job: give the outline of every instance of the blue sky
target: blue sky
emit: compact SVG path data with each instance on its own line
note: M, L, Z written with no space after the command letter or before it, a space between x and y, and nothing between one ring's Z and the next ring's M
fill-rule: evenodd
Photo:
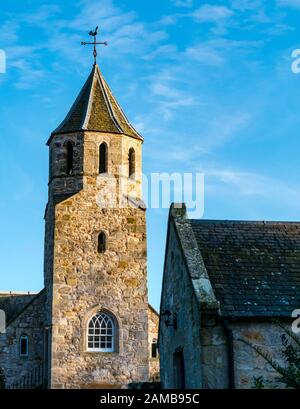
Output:
M7 54L7 73L0 75L0 117L1 121L0 144L0 205L1 247L0 290L40 290L43 285L43 241L44 229L43 214L47 199L48 155L45 143L50 133L62 120L90 71L92 62L91 50L81 47L80 42L88 39L87 32L99 24L103 38L110 46L100 50L99 63L106 79L130 120L144 136L144 172L205 172L205 218L231 219L300 220L299 153L300 149L299 126L300 74L296 75L291 72L291 52L300 46L300 0L230 0L226 1L160 0L112 0L52 1L18 0L13 2L2 2L0 21L0 46ZM149 290L150 301L158 308L159 302L168 209L149 209L147 214Z

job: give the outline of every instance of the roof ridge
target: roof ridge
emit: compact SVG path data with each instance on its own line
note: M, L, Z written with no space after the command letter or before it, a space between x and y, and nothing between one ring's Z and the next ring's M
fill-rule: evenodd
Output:
M92 105L93 98L91 98L91 94L93 93L94 95L94 88L95 70L95 66L94 66L92 71L93 73L91 86L89 91L88 100L86 106L84 117L82 118L81 127L83 129L85 129L86 125L86 121L87 123L89 121L90 113Z
M104 79L100 70L99 66L97 64L96 68L97 67L98 80L101 88L102 88L103 95L105 100L105 102L109 111L109 113L116 126L120 131L122 133L124 133L124 130L123 130L115 117L115 115L108 96L104 84L103 86L103 81Z
M282 221L262 220L240 220L220 219L188 219L193 223L200 223L198 224L205 223L214 223L239 224L258 224L263 225L269 224L267 225L273 224L278 225L291 224L300 225L300 221Z
M27 291L0 291L0 296L3 295L10 295L14 296L16 295L25 296L29 295L27 296L33 296L39 293L35 292Z

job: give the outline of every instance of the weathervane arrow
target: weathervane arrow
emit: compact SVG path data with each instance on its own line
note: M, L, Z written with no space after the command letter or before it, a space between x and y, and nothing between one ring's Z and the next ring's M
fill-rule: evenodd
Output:
M101 42L97 42L98 26L97 26L94 31L92 29L88 34L94 38L94 41L92 42L81 42L81 45L92 45L94 46L93 51L94 61L94 65L96 65L97 51L96 45L100 44L106 46L108 45L107 41Z

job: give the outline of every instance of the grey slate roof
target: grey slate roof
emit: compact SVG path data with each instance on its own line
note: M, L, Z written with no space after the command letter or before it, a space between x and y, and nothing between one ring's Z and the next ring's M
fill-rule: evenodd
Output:
M52 132L51 136L57 134L70 133L80 131L92 131L125 134L137 139L143 140L142 136L138 133L130 123L113 95L104 78L97 64L95 64L88 78L82 88L79 94L67 115L60 125Z
M22 311L36 296L36 294L20 293L0 293L0 309L4 310L6 315L6 323L11 322L15 317L19 315Z
M300 223L294 222L254 222L203 220L190 220L192 228L216 297L220 302L222 315L230 317L291 317L292 310L300 308Z

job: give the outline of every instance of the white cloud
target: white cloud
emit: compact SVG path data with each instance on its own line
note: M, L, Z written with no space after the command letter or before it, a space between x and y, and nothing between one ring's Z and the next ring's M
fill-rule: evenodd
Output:
M30 10L27 14L21 13L16 15L1 27L0 34L0 39L8 45L6 50L8 68L12 67L18 70L18 76L22 77L19 83L33 88L43 76L41 67L36 66L43 60L42 53L48 52L52 67L57 66L56 61L60 61L59 65L63 66L62 61L76 61L76 68L89 65L92 60L91 52L80 47L80 42L88 38L88 31L93 27L100 24L99 39L108 40L110 46L105 49L105 55L110 59L118 59L123 55L133 54L148 58L155 58L155 47L157 55L162 52L173 52L171 48L159 49L161 41L166 38L166 33L159 29L155 29L153 24L141 22L134 11L124 11L115 5L112 0L103 0L100 8L99 1L91 0L82 0L76 4L78 11L66 19L59 19L60 7L56 5L43 6ZM40 38L37 38L37 46L28 48L22 44L22 37L18 36L20 28L24 25L29 25L33 28L39 28ZM44 64L45 73L47 68ZM32 73L36 74L35 78Z
M33 24L37 26L40 26L47 27L48 20L55 16L60 12L60 7L57 5L52 4L54 5L43 5L39 7L36 11L30 14L22 15L21 14L20 19L24 20L27 24Z
M156 83L155 83L151 86L151 90L154 95L162 96L166 98L176 99L180 98L181 95L182 97L182 93L175 89L158 82Z
M15 21L11 20L7 20L1 27L0 25L0 35L1 47L7 46L8 43L14 42L18 40L18 34L17 34L19 27L19 23Z
M186 56L205 65L214 66L218 66L223 65L225 60L220 51L215 49L211 45L203 43L196 46L187 48L186 52Z
M171 0L171 3L178 7L192 7L193 3L193 0Z
M161 98L157 104L160 114L162 114L164 120L170 120L173 116L173 114L178 108L191 106L195 104L195 98L191 95L190 95L167 83L169 81L161 81L155 81L151 84L150 88L151 94L157 97Z
M215 6L207 4L204 4L204 5L195 11L194 11L192 15L195 20L201 22L216 22L220 20L226 19L230 17L234 14L232 10L225 6Z
M209 168L200 170L204 172L206 177L208 188L212 193L220 194L220 185L228 191L226 192L234 196L237 194L244 196L259 196L259 197L274 201L278 198L278 202L283 202L293 206L298 206L300 199L300 191L299 187L290 185L279 179L270 177L252 172L242 171L230 169L214 168Z
M278 5L284 7L288 7L300 9L300 0L278 0Z
M231 8L236 9L241 11L252 10L258 10L262 8L262 1L260 0L231 0L230 3Z
M136 18L136 12L122 12L119 8L115 6L111 0L102 0L100 6L99 1L89 0L91 1L84 0L79 3L79 11L75 17L69 22L69 26L74 29L74 28L89 32L88 31L93 27L97 27L100 23L99 33L104 32L110 32L115 30L134 21Z
M251 114L248 112L235 112L228 114L218 114L217 109L216 111L214 121L210 120L208 121L205 131L201 134L202 148L209 152L224 145L240 135L240 133L250 122L252 118Z
M187 48L186 53L185 51L186 56L193 60L200 62L204 65L213 66L221 66L225 64L230 58L237 57L242 58L240 57L248 54L262 44L257 41L231 40L224 38L219 38L200 43L192 47Z
M180 17L182 17L182 15L180 14L173 14L171 15L167 15L162 17L160 21L159 19L159 25L162 26L168 26L175 25Z
M195 102L193 97L191 96L187 96L181 98L177 100L169 101L161 101L159 105L161 113L162 113L164 119L166 120L170 120L173 116L175 110L179 108L186 107L194 105Z
M158 47L152 52L144 56L144 60L152 60L158 57L167 58L177 59L179 54L179 51L178 51L176 46L172 44L167 44Z

